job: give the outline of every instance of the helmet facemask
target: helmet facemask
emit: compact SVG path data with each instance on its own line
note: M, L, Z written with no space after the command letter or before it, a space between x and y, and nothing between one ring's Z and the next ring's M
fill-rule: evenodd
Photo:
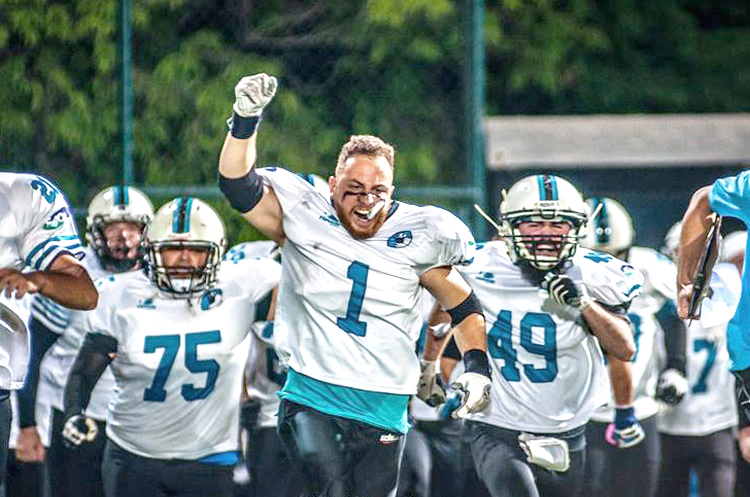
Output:
M105 269L118 273L128 271L136 268L143 258L144 252L142 246L143 230L153 217L153 207L147 196L133 187L112 186L105 189L98 193L89 204L86 222L86 238ZM116 248L111 247L105 233L106 227L117 222L126 222L135 224L140 230L140 239L137 244L137 254L132 257L120 257L124 254ZM135 247L132 243L128 253Z
M215 243L208 241L171 240L152 242L148 244L148 274L160 290L171 295L176 298L191 298L213 287L217 281L217 275L221 259L221 248ZM180 266L168 266L163 263L162 251L171 250L182 250L186 249L204 252L206 256L206 261L204 265L196 267Z
M196 198L185 197L172 200L158 210L146 231L144 239L146 273L154 284L163 292L175 298L191 299L211 289L216 285L222 257L226 244L224 224L211 206ZM164 251L169 250L182 251L186 249L205 253L205 264L198 267L189 267L188 256L185 264L179 263L169 266L165 264Z
M500 214L499 235L506 243L511 260L517 264L524 262L541 271L550 271L575 254L579 241L585 234L585 228L589 215L589 209L578 191L566 180L550 175L535 175L524 178L513 185L509 191L503 191L503 199L500 206ZM570 227L567 233L554 233L555 229L553 225L551 234L523 234L521 227L522 223L565 223Z

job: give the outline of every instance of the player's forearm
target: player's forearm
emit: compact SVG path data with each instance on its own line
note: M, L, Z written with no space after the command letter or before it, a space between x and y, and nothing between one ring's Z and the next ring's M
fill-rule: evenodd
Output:
M632 404L634 400L632 365L630 361L623 361L615 357L610 356L608 359L609 372L614 400L616 406L628 406Z
M682 220L678 265L678 285L685 285L691 284L696 267L705 242L706 235L711 224L712 211L709 204L709 195L710 187L706 186L696 191L693 195Z
M482 351L486 351L486 345L487 341L486 337L484 316L480 314L472 314L468 316L456 326L454 328L453 334L459 349L463 353L470 350L477 349Z
M60 304L71 309L90 310L96 307L98 299L98 293L86 270L82 266L74 265L59 270L39 271L29 273L28 278L39 287L39 293L50 298Z
M596 303L593 303L583 311L582 315L586 322L588 327L597 338L604 349L611 355L624 361L630 360L635 353L635 344L632 330L628 321L609 312Z
M24 428L36 425L35 410L39 377L41 360L60 335L50 330L38 320L32 318L29 327L31 334L30 338L31 348L30 360L25 383L22 389L18 390L17 395L19 423L21 428Z
M221 151L219 161L219 173L223 176L230 179L239 178L246 175L253 167L257 158L257 131L253 135L246 139L239 139L234 137L228 133Z
M88 405L94 387L108 365L117 349L117 343L113 338L98 334L87 334L75 360L64 391L64 413L66 418L82 413Z

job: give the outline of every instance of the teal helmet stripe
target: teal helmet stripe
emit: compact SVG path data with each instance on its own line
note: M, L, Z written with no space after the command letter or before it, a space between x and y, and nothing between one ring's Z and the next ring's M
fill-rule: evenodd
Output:
M610 242L609 218L606 207L606 203L604 199L600 197L591 198L593 203L592 208L592 212L595 212L597 208L601 205L599 213L596 220L597 232L597 244L603 245Z
M113 201L114 205L128 205L129 203L128 192L128 188L123 186L113 186L113 197L114 195Z
M558 195L556 177L552 175L546 174L541 175L537 175L538 186L539 190L540 200L559 200Z
M177 204L173 213L172 232L175 233L188 233L190 230L190 215L193 199L192 197L182 197L177 200Z

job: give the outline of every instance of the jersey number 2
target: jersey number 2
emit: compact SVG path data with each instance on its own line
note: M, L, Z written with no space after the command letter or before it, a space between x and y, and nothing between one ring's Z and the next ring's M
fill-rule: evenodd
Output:
M217 343L221 341L220 330L190 333L185 334L185 367L192 373L207 373L205 387L197 388L191 383L182 385L181 390L182 397L187 401L192 401L204 399L212 392L219 373L220 365L213 359L197 359L197 347L202 344ZM145 336L144 353L153 353L162 347L164 351L150 387L144 390L144 401L165 402L167 392L164 387L173 365L180 345L180 335Z

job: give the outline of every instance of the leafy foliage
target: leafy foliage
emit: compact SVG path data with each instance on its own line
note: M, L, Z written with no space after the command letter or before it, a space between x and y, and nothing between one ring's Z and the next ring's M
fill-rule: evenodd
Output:
M375 133L394 144L398 151L396 178L400 184L459 184L468 180L463 159L462 103L463 25L469 0L336 0L305 2L298 0L132 0L135 112L134 141L136 184L143 186L215 183L217 159L233 97L233 86L242 75L263 71L279 76L280 89L261 126L260 161L328 177L340 147L350 134ZM732 0L707 3L693 0L609 1L504 0L486 3L487 114L747 111L750 107L750 7ZM76 205L84 206L97 190L120 179L118 19L120 0L0 0L0 160L5 170L35 170L58 180ZM214 199L226 218L233 241L259 235L230 211L222 199ZM452 208L451 199L434 199Z

